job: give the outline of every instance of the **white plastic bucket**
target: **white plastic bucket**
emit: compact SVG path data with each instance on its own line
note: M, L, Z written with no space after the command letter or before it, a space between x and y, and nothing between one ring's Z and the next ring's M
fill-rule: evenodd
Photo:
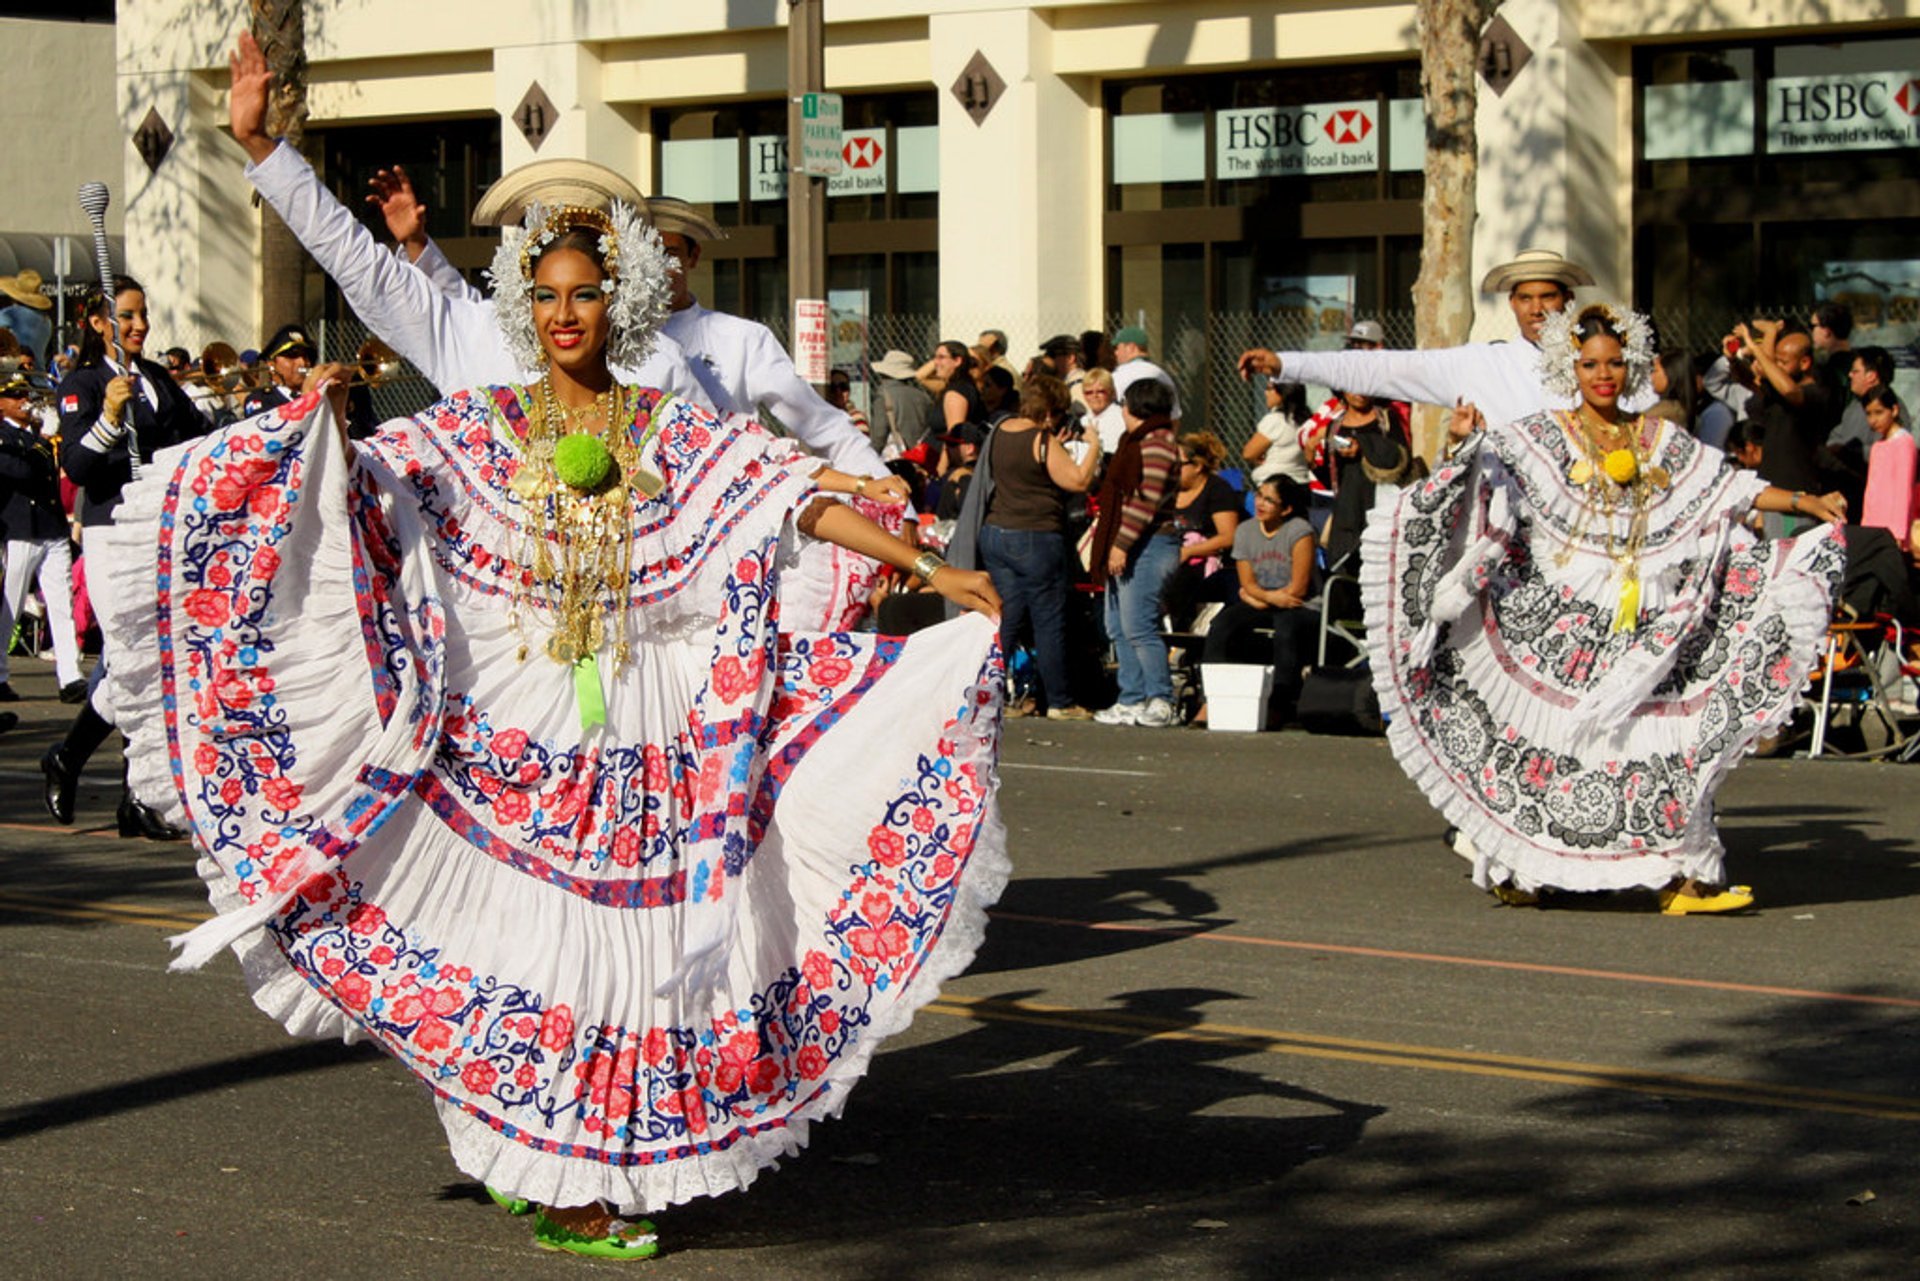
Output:
M1202 681L1207 703L1209 729L1236 732L1257 732L1265 728L1274 670L1271 665L1207 663L1201 665Z

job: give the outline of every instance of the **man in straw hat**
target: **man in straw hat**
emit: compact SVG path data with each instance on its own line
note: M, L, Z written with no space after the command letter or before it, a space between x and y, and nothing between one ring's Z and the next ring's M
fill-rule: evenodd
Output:
M24 351L32 355L37 364L48 360L53 327L45 313L52 308L52 302L42 291L43 279L37 271L28 269L11 276L0 276L0 327L14 333Z
M231 59L232 87L228 113L233 135L249 157L246 176L338 286L356 314L443 393L511 381L532 371L518 369L489 302L464 287L460 296L451 296L381 247L357 217L331 194L299 153L265 132L266 103L271 80L264 57L251 35L243 32ZM529 201L606 209L617 198L644 214L647 205L630 183L603 167L580 161L546 161L523 167L496 182L476 213L476 221L495 222L518 217ZM640 369L616 371L623 380L666 390L709 409L715 406L676 342L662 334Z
M1237 365L1243 379L1257 373L1294 382L1316 383L1374 397L1451 406L1465 402L1477 406L1490 424L1504 424L1543 410L1574 408L1578 398L1559 398L1543 388L1537 366L1539 335L1547 317L1572 302L1574 288L1595 283L1590 273L1555 252L1530 248L1489 272L1482 284L1483 293L1505 293L1520 331L1521 342L1474 343L1448 349L1277 353L1268 349L1252 348L1241 355ZM1622 403L1630 413L1649 408L1654 399L1649 391L1643 403Z

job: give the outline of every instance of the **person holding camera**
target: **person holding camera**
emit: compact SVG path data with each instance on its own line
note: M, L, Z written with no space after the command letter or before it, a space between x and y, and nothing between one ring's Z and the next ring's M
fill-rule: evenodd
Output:
M1001 597L1001 648L1011 658L1024 627L1030 625L1046 716L1052 719L1087 719L1091 714L1074 703L1067 666L1066 613L1070 574L1066 521L1069 498L1090 488L1101 461L1097 427L1083 419L1078 437L1088 445L1076 463L1059 430L1071 402L1064 382L1044 373L1031 379L1019 396L1017 414L1000 422L987 438L960 523L977 511L979 567L988 573Z
M1759 470L1760 477L1780 489L1793 492L1824 492L1818 454L1838 420L1841 408L1830 387L1815 374L1809 331L1799 321L1757 320L1737 325L1725 341L1736 379L1742 379L1755 389L1748 414L1761 429L1762 459ZM1810 516L1784 512L1767 512L1763 523L1768 538L1789 537L1815 524Z

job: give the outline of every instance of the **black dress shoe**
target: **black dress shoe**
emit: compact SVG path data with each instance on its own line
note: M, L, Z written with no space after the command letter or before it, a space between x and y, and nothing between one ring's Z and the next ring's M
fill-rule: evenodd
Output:
M130 791L123 791L117 814L119 836L124 838L139 837L156 841L175 841L183 839L187 833L166 823L156 812L133 797Z
M0 713L0 734L4 734L19 725L19 716L15 713L9 711Z
M42 757L40 765L45 776L44 797L46 808L55 821L63 826L73 824L78 780L78 771L69 767L60 744L54 744Z
M0 681L0 703L7 703L20 701L20 695L11 687L10 682Z
M58 697L60 702L64 704L78 704L85 701L88 695L88 681L83 678L68 683L60 688Z

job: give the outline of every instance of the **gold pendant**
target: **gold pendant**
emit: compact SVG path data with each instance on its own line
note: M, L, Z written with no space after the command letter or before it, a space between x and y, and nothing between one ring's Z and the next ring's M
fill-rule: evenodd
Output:
M1667 488L1671 482L1671 475L1665 468L1655 465L1649 465L1643 472L1649 483L1658 488Z
M559 633L555 633L549 638L546 648L549 657L555 661L564 665L570 665L577 661L580 656L577 648L571 639Z
M630 487L640 493L643 498L650 500L656 498L664 491L665 485L663 478L643 467L635 467L630 482Z
M1593 466L1590 460L1584 458L1575 462L1568 473L1568 477L1571 483L1577 486L1584 486L1591 480L1594 474Z

